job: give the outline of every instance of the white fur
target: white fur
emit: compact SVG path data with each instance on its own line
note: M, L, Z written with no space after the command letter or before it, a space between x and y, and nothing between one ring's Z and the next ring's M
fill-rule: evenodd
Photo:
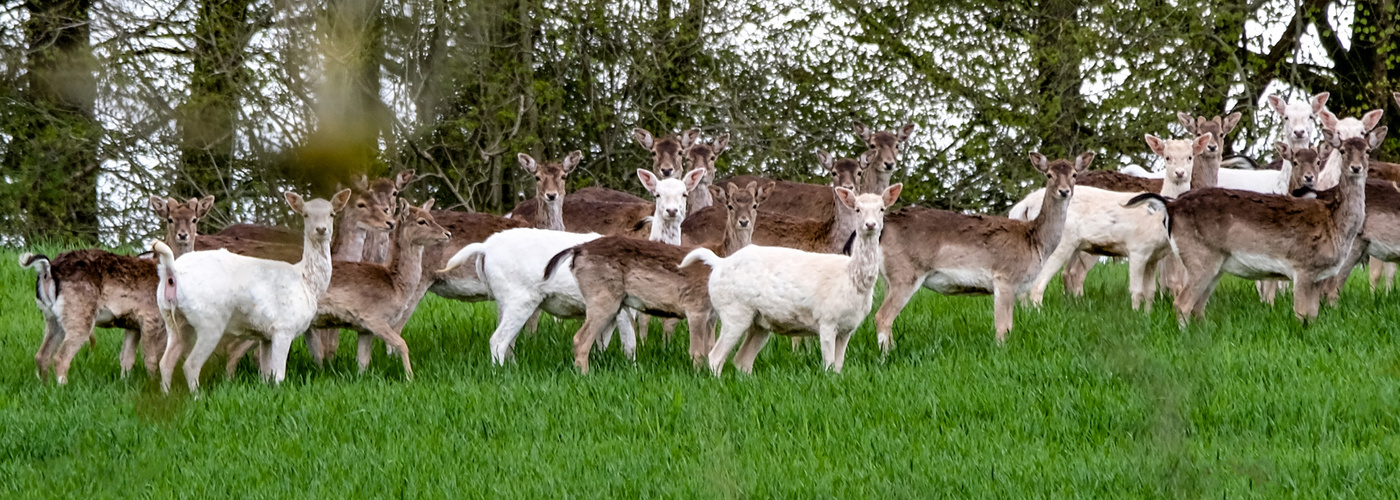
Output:
M530 228L517 228L494 234L483 242L466 246L450 259L441 274L474 260L498 308L498 324L490 340L491 355L497 364L503 364L509 356L521 328L538 308L560 318L583 318L586 311L583 297L572 272L555 272L548 281L543 278L545 268L551 258L562 251L600 237L597 233L581 234ZM623 349L629 358L635 357L635 333L630 324L630 318L625 311L618 316L618 326L622 331Z
M637 171L639 178L648 191L655 197L655 207L649 240L677 245L681 243L681 226L687 213L687 199L691 191L702 182L707 172L702 168L689 171L682 179L669 178L661 179L650 171L643 169Z
M1095 247L1116 250L1116 256L1127 257L1129 262L1130 291L1134 308L1150 299L1149 282L1153 277L1148 273L1169 249L1164 212L1148 206L1123 207L1139 193L1124 193L1079 186L1070 202L1060 243L1047 259L1031 288L1029 298L1033 304L1039 305L1050 280L1077 251ZM1044 198L1042 189L1032 193L1018 205L1027 204L1026 221L1039 215L1039 201Z
M1332 129L1340 142L1354 138L1365 137L1379 122L1383 113L1379 110L1366 113L1361 119L1350 117L1339 119L1329 111L1323 109L1322 118L1324 126ZM1313 188L1319 192L1334 187L1340 183L1342 175L1342 151L1334 150L1327 160Z
M187 253L176 260L168 246L158 240L153 248L160 257L160 284L157 291L157 302L166 321L167 349L161 363L162 389L168 392L176 361L188 349L184 370L191 393L197 391L200 369L225 335L252 338L264 342L263 375L279 383L285 378L286 359L292 340L308 328L315 315L318 300L328 287L331 274L330 248L333 207L331 202L318 199L303 203L306 222L303 259L296 264L248 257L220 250ZM193 345L186 345L188 334L193 334ZM348 200L349 190L344 190L344 198ZM167 289L173 283L176 289L172 292Z
M718 377L730 352L742 338L744 343L734 361L741 371L750 371L754 357L773 332L786 335L819 336L826 369L841 371L848 339L871 310L875 279L882 262L878 239L883 226L884 208L896 200L902 185L890 186L883 196L874 194L855 195L845 188L838 188L838 197L862 216L851 256L812 253L780 247L748 246L725 258L716 257L712 251L702 248L690 252L681 263L682 268L701 260L712 267L708 286L712 303L722 325L721 333L709 355L710 368Z
M1219 168L1217 176L1217 187L1221 188L1243 190L1271 194L1287 194L1289 181L1292 174L1292 163L1284 161L1281 170L1251 170L1227 168ZM1151 172L1146 177L1155 178L1164 178L1164 172Z

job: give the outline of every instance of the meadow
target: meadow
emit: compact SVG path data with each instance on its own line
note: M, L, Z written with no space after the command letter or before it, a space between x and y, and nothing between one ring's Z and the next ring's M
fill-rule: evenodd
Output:
M1324 309L1318 322L1305 327L1293 320L1289 293L1272 308L1258 302L1251 283L1227 277L1214 295L1206 321L1179 331L1167 300L1147 315L1129 309L1125 265L1098 266L1090 275L1086 299L1067 299L1054 282L1042 310L1017 308L1016 327L1004 347L993 342L991 298L945 297L923 290L896 323L896 350L882 360L869 318L852 342L844 374L824 373L815 349L794 353L781 337L769 343L749 377L728 369L720 380L690 368L683 334L667 344L654 332L632 364L614 347L595 356L594 373L581 377L571 364L570 339L580 322L543 319L535 336L521 335L514 364L496 368L486 352L495 314L492 303L466 304L428 297L404 333L412 352L416 378L406 383L401 367L377 345L375 361L363 376L354 367L353 336L346 332L333 364L318 370L300 342L290 355L288 380L277 388L263 384L247 360L235 380L224 380L215 362L206 366L202 396L195 400L180 388L165 396L139 366L126 380L119 377L120 331L106 330L76 357L67 387L39 384L33 362L43 325L33 301L33 274L14 265L15 252L0 254L0 498L343 497L604 497L1355 498L1393 497L1400 493L1400 339L1395 328L1400 295L1372 295L1358 269L1338 306Z

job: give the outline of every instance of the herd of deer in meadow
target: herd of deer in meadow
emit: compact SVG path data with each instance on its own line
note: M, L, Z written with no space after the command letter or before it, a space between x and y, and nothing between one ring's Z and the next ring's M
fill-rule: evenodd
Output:
M281 382L292 340L305 334L308 350L318 365L336 354L340 328L358 331L357 360L362 372L371 361L373 338L381 338L412 379L409 349L400 333L426 292L458 301L496 301L499 320L489 344L494 363L506 363L521 329L533 329L539 313L585 320L574 337L574 362L586 374L592 346L607 347L615 329L629 359L645 336L648 316L664 317L667 338L677 319L688 320L691 361L719 375L732 351L734 366L747 373L772 332L794 338L817 336L826 369L842 371L847 342L872 309L876 278L885 277L886 293L874 316L880 349L889 352L898 315L921 286L946 295L993 294L996 340L1005 342L1017 299L1038 308L1050 279L1062 269L1067 294L1082 295L1085 275L1100 256L1127 258L1132 308L1151 309L1158 281L1172 294L1180 323L1203 317L1210 294L1225 273L1259 281L1260 299L1270 303L1280 286L1291 281L1297 319L1315 318L1322 296L1334 303L1347 276L1363 255L1371 258L1372 287L1389 285L1400 250L1400 166L1368 159L1387 134L1379 110L1341 120L1326 109L1326 93L1293 104L1271 95L1268 102L1284 119L1273 167L1255 170L1222 168L1222 139L1236 126L1241 114L1210 118L1177 114L1191 138L1165 140L1147 134L1146 145L1166 163L1161 173L1089 171L1094 152L1055 161L1031 152L1030 165L1046 176L1045 185L1014 206L1009 218L912 207L887 213L903 187L890 182L914 125L879 132L855 122L855 134L870 148L855 159L815 154L832 181L823 186L744 175L716 181L715 159L728 147L727 134L705 143L696 129L661 138L636 128L633 139L653 156L653 168L636 171L651 200L596 186L565 194L565 179L583 159L578 150L556 163L540 163L522 152L518 161L535 179L536 195L503 216L435 210L431 199L417 207L397 196L414 173L359 183L323 201L285 192L286 203L305 219L303 231L239 223L212 235L196 235L199 220L211 210L214 199L150 199L151 209L164 220L165 240L153 243L154 259L85 248L49 257L25 253L19 264L37 271L36 300L47 325L36 359L39 377L66 383L69 364L97 327L123 328L122 375L132 368L139 343L146 369L168 391L180 359L190 391L196 391L202 366L217 349L226 351L228 375L252 348L263 376Z

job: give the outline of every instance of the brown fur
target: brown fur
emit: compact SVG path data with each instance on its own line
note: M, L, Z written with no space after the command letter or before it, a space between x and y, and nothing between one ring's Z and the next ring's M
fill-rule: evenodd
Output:
M1373 257L1370 266L1372 272L1377 274L1383 263L1400 262L1400 255L1388 255L1379 253L1380 246L1375 251L1370 247L1374 243L1379 243L1385 247L1400 248L1400 189L1393 180L1367 178L1366 184L1366 199L1365 204L1366 216L1361 233L1338 274L1327 281L1322 292L1330 304L1335 304L1339 298L1340 291L1351 271L1360 261L1363 255ZM1316 193L1319 200L1336 200L1337 188ZM1379 276L1373 275L1372 287L1376 289Z
M78 350L92 337L94 327L127 329L122 352L122 374L126 374L134 362L136 341L139 337L148 376L158 375L158 362L165 349L165 328L156 301L156 292L159 282L156 261L115 254L95 248L66 252L51 261L51 273L57 296L63 302L62 315L57 318L46 318L46 332L41 346L35 357L40 379L46 378L51 367L60 382L66 381L69 367ZM111 312L111 320L97 321L101 311Z
M1097 170L1081 173L1076 180L1076 185L1090 187L1119 192L1160 192L1162 187L1163 179L1147 178L1111 171Z
M656 316L687 319L690 326L690 354L693 361L699 363L714 340L708 292L708 270L698 265L683 270L676 266L692 248L624 237L606 236L564 251L573 253L571 268L585 297L587 318L574 338L575 362L584 373L588 373L588 358L591 347L601 334L614 328L615 317L625 304L633 304L642 312Z
M698 129L694 135L688 133L676 135L672 135L657 139L648 131L637 127L633 132L634 141L653 154L653 165L651 170L662 178L679 178L684 172L682 164L682 157L683 151L693 145L693 140L698 134Z
M564 230L563 222L558 216L558 210L565 196L567 175L581 162L582 156L581 151L575 150L560 162L537 163L534 158L524 153L519 153L518 158L522 168L534 176L536 192L535 199L536 206L534 227L545 229Z
M1197 189L1205 187L1215 187L1218 183L1218 173L1224 150L1224 143L1226 136L1234 130L1241 117L1241 113L1236 112L1224 117L1218 116L1211 118L1200 116L1194 117L1185 113L1178 113L1178 119L1188 132L1198 137L1211 134L1212 138L1208 143L1205 151L1195 156L1192 175L1191 189ZM1161 190L1148 190L1147 192L1158 192Z
M990 285L958 288L959 284L951 284L944 291L951 294L995 294L995 322L998 341L1003 342L1013 323L1012 313L1016 296L1027 290L1039 272L1045 258L1058 245L1077 171L1083 171L1092 161L1093 153L1085 153L1074 162L1059 159L1049 163L1039 153L1032 153L1032 165L1047 175L1046 198L1039 216L1030 222L989 215L970 215L935 209L906 209L887 216L881 242L884 255L884 272L887 282L887 292L876 315L876 327L882 349L886 352L893 346L892 329L894 321L915 292L926 283L927 278L944 270L975 270L989 277Z
M158 217L162 219L166 234L165 241L176 257L193 250L194 244L198 234L198 221L207 215L212 208L215 198L211 195L201 199L191 198L186 201L182 201L172 198L151 197L150 206Z
M761 219L767 214L773 214L774 224L760 223L755 231L755 244L786 246L779 243L781 235L775 234L783 231L787 224L807 219L822 222L835 220L836 212L833 185L856 190L860 183L863 162L867 163L876 156L869 150L857 159L833 159L825 151L817 151L819 161L832 176L832 184L820 185L768 179L756 176L742 175L719 181L719 186L729 182L742 187L755 182L760 185L773 184L771 193L763 204ZM708 241L714 238L717 234L706 233L691 241ZM705 229L713 231L724 226L711 223L706 225ZM816 234L807 234L802 239L811 240L820 236ZM688 229L683 229L682 234L687 235ZM810 223L808 229L815 228ZM809 250L823 252L828 250Z
M451 238L445 243L427 245L424 249L421 263L422 273L418 285L409 296L402 313L393 324L395 329L401 331L424 296L441 278L437 272L444 267L449 259L468 244L482 242L491 235L508 229L530 227L526 222L488 214L438 210L430 211L437 223L451 234ZM487 296L455 296L444 292L439 286L435 293L446 298L471 302L489 300ZM448 274L464 278L475 278L475 265L462 265Z
M1342 266L1364 224L1365 198L1364 180L1369 146L1366 139L1358 138L1338 143L1329 129L1323 132L1343 156L1344 178L1333 199L1304 199L1224 189L1193 190L1167 205L1170 218L1169 230L1188 275L1186 288L1176 299L1179 320L1183 325L1191 317L1203 317L1206 304L1224 269L1222 265L1235 255L1259 255L1286 262L1293 271L1295 317L1304 322L1317 316L1321 280L1329 277ZM1247 278L1260 279L1286 277L1255 270ZM1385 129L1381 126L1370 138L1384 137Z
M869 164L869 171L863 174L858 193L881 193L888 187L899 158L899 147L911 136L916 126L912 123L906 123L897 131L888 130L880 131L873 131L860 122L856 120L853 124L855 135L863 141L874 155Z

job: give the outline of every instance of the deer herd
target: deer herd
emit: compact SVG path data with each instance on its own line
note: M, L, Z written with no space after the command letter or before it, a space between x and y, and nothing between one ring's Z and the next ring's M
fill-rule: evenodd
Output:
M250 350L264 378L283 381L290 344L300 336L317 365L337 354L340 328L358 332L357 363L362 372L370 365L375 337L401 360L406 378L414 376L403 328L427 292L464 302L495 301L499 320L488 345L495 364L509 361L520 331L534 329L540 313L584 320L573 340L574 362L586 374L592 348L607 348L615 334L630 360L646 336L648 316L664 317L667 340L677 320L688 321L690 361L719 375L727 360L747 374L771 334L817 338L826 369L841 371L850 337L872 310L877 279L883 276L887 290L874 315L879 348L887 354L894 346L893 324L921 286L946 295L992 295L996 341L1006 341L1017 301L1037 309L1054 274L1062 272L1067 295L1082 295L1085 275L1101 256L1127 258L1131 308L1150 310L1160 284L1172 297L1181 325L1202 317L1213 290L1224 273L1259 281L1260 299L1271 303L1281 286L1292 283L1295 317L1305 322L1316 317L1323 297L1334 303L1347 276L1363 256L1369 257L1373 287L1387 287L1400 252L1400 165L1369 160L1386 135L1379 110L1341 120L1327 109L1325 92L1303 102L1267 99L1284 120L1272 168L1253 170L1226 167L1246 159L1224 158L1223 139L1236 127L1241 114L1209 118L1177 114L1189 137L1175 140L1145 135L1147 149L1164 160L1163 170L1089 171L1095 153L1054 160L1032 152L1029 163L1047 179L1004 217L911 207L889 212L903 187L891 182L914 124L879 132L857 122L853 130L869 149L853 159L815 152L831 183L818 185L743 175L717 180L716 159L729 147L727 134L705 143L698 128L662 138L635 128L634 141L651 153L653 165L636 173L652 200L596 186L566 194L566 179L584 159L579 150L552 164L519 153L519 163L535 180L535 196L503 216L433 209L433 200L414 206L398 195L415 174L359 182L326 200L285 193L286 204L303 218L303 231L240 223L208 236L196 232L215 199L150 199L150 208L164 221L165 239L152 243L153 259L85 248L50 257L25 253L19 263L38 272L34 294L47 326L36 359L39 377L65 384L72 359L99 326L126 331L120 358L123 376L133 367L139 345L147 371L168 391L180 362L190 391L197 391L203 364L217 351L224 353L229 376Z

